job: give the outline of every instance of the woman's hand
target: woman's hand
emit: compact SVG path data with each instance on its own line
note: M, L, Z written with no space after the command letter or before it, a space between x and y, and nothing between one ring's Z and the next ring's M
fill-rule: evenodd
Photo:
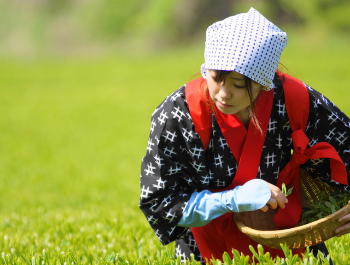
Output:
M340 227L338 227L335 231L337 237L339 237L345 234L350 233L350 214L347 214L337 220L340 222L346 221L346 223ZM350 204L350 201L348 201L348 204Z
M278 206L282 208L283 209L285 208L285 204L288 203L288 199L286 197L278 187L274 185L267 182L266 182L269 187L271 191L271 197L270 199L265 206L260 209L261 210L265 213L268 209L268 205L270 205L271 209L276 209L277 207ZM349 221L350 219L350 214L349 216ZM349 230L350 228L350 223L349 225Z

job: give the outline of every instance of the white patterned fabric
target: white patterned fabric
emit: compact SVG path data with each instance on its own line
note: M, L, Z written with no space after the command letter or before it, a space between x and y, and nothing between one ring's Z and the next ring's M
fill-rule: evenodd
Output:
M215 23L208 28L206 33L205 54L204 52L205 63L201 68L202 75L206 79L206 69L234 71L246 76L260 84L269 88L274 88L272 81L282 52L288 43L288 39L286 33L281 30L252 7L248 12L229 17L224 20Z

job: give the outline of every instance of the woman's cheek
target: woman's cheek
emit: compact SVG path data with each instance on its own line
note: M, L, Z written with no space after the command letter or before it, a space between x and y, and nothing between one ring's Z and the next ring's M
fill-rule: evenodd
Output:
M210 94L210 97L214 102L215 98L215 93L212 92L212 91L208 94Z
M214 100L216 92L215 93L215 89L211 88L208 87L209 93L211 99Z

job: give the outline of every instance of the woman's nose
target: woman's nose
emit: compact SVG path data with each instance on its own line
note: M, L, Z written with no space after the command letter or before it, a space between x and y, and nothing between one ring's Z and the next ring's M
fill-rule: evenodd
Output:
M224 84L220 84L220 89L218 95L219 93L220 98L225 99L229 99L231 96L231 92L226 88Z

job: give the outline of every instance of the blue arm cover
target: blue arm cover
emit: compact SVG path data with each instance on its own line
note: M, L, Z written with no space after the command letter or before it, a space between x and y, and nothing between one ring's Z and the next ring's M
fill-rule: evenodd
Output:
M269 187L266 182L258 179L247 181L243 186L238 186L234 189L221 192L213 193L208 190L193 193L188 203L178 224L178 226L185 227L199 227L205 225L214 219L228 212L235 212L252 211L260 209L265 205L271 197L271 192Z

